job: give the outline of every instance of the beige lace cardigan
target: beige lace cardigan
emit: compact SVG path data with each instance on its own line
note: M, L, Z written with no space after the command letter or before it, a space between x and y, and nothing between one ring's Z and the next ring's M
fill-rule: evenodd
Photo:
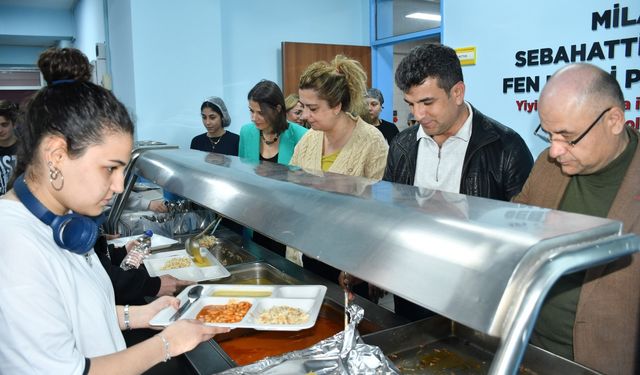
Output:
M382 178L386 165L388 146L381 132L373 126L367 123L358 117L356 121L356 125L349 140L340 153L328 171L340 174L365 177L378 180ZM296 146L292 157L289 164L303 168L320 171L321 169L324 132L310 129L303 137Z

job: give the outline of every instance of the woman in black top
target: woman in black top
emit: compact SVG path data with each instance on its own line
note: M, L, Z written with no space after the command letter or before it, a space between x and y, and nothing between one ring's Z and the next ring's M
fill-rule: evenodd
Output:
M190 148L203 151L236 156L238 155L239 135L224 129L230 125L231 119L224 102L220 97L208 97L202 104L201 109L202 122L208 132L199 135L193 138L191 144Z
M388 144L390 144L394 137L398 135L399 131L396 125L383 119L379 118L379 116L382 110L382 106L384 102L384 98L380 90L373 88L369 88L366 93L365 98L369 108L369 114L370 118L366 121L375 126L383 135Z
M15 127L18 115L18 107L14 104L6 100L0 100L0 196L6 193L9 180L16 165L17 142L18 140L16 134Z

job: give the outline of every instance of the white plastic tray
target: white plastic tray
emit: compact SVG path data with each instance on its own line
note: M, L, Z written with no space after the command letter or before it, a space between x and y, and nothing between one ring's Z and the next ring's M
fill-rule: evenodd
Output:
M162 269L170 258L181 257L190 258L185 249L172 251L163 252L152 254L143 261L150 276L155 276L170 275L183 280L198 282L208 280L215 280L230 276L230 274L223 265L219 262L217 258L204 248L200 248L202 256L209 260L211 265L204 267L198 266L192 262L189 267L170 269L164 270Z
M317 319L327 288L322 285L245 285L223 284L201 284L204 288L201 297L187 309L180 319L195 319L198 314L206 305L222 305L232 302L246 301L252 304L251 308L239 323L204 323L208 325L235 328L252 328L258 330L289 331L296 331L313 327ZM287 306L301 309L309 315L308 320L300 324L260 324L257 319L261 312L275 306ZM170 324L169 318L177 311L172 307L168 307L159 312L150 322L151 325L166 326ZM177 296L183 305L187 300L188 292L193 286L186 288ZM238 296L230 296L218 297L216 292L238 292ZM253 293L257 295L271 294L262 297L242 296Z
M151 238L151 246L150 248L152 251L155 250L168 247L179 242L175 240L158 234L154 234ZM140 237L140 235L136 235L132 236L124 237L113 239L108 241L108 244L112 244L116 247L124 246L130 241L136 239Z

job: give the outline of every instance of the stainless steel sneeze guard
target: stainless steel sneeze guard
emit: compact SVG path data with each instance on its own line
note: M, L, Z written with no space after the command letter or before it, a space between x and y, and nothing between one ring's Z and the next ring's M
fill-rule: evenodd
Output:
M327 263L474 329L501 338L502 343L492 364L491 373L514 373L521 359L543 298L551 286L561 275L607 262L640 250L640 239L634 235L620 235L622 224L611 220L401 185L321 172L309 172L272 163L251 163L234 157L191 150L149 150L139 156L134 166L135 173L148 179L171 192L188 198L242 224Z
M158 149L177 149L178 147L160 142L148 141L140 141L135 143L131 155L131 162L125 167L124 176L125 186L122 194L117 194L110 212L105 223L105 228L108 233L117 233L117 222L125 208L128 199L133 186L135 183L137 178L133 175L132 168L141 154L149 150Z

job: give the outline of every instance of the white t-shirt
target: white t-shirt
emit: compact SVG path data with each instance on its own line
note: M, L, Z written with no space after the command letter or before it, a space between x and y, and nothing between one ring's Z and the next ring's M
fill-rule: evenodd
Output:
M414 181L414 186L424 187L431 189L454 193L459 193L461 181L464 159L472 130L472 126L473 113L470 105L465 102L469 112L469 116L456 134L445 140L441 147L435 142L431 136L427 135L421 127L418 129L417 138L419 142Z
M76 254L58 247L52 238L52 229L33 216L20 202L6 199L0 199L0 289L0 374L82 374L85 367L85 359L113 353L127 348L118 324L113 289L109 278L94 251L90 251L88 256Z

